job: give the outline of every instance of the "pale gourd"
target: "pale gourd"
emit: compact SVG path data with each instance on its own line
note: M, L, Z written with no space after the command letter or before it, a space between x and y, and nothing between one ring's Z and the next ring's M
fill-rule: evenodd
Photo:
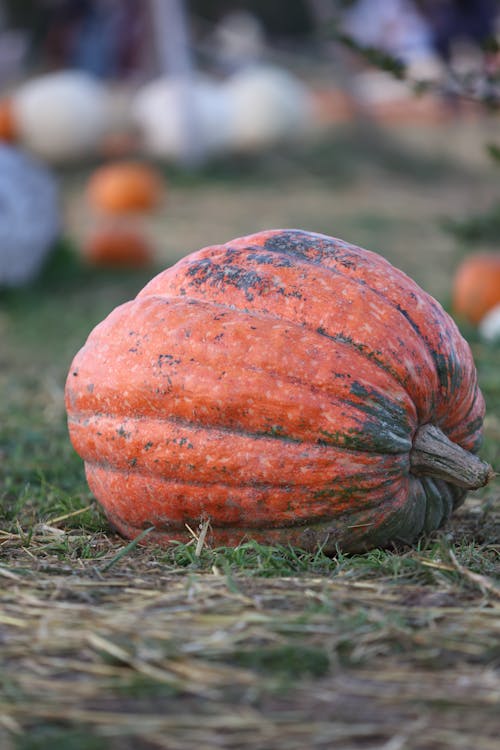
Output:
M272 66L256 65L235 73L225 81L224 88L228 97L230 110L230 146L234 151L252 152L267 148L280 142L300 139L308 135L313 129L315 107L312 95L307 86L286 70Z
M106 88L96 79L85 73L77 71L63 71L34 78L20 87L13 97L13 109L20 141L23 146L41 159L56 163L78 160L97 152L104 137L111 126L111 106Z
M187 158L194 152L201 157L223 153L227 146L228 137L227 133L228 111L225 94L218 83L205 76L196 76L192 78L179 78L165 77L154 80L143 87L136 93L131 106L131 115L134 122L139 129L144 150L150 155L168 161L181 161Z
M478 330L480 336L484 341L491 342L500 342L500 303L488 311L488 313L479 321Z

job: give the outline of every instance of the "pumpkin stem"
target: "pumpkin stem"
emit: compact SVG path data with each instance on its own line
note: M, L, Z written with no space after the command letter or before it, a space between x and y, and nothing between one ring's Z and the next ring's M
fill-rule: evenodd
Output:
M468 489L477 489L487 484L495 475L491 466L472 453L465 450L456 443L452 442L439 428L431 424L427 424L419 427L414 437L413 446L410 452L410 466L412 474L429 476L444 480L460 487Z

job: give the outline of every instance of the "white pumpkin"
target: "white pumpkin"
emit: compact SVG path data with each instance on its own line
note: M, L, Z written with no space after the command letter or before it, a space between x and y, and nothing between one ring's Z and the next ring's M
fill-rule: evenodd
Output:
M490 342L496 341L500 343L500 303L488 311L488 313L483 317L478 326L479 335L484 340Z
M19 286L29 282L35 278L59 232L60 226L59 199L56 181L49 171L16 148L0 145L0 286Z
M151 82L138 91L132 102L132 119L139 128L145 151L158 158L177 161L223 153L227 146L228 136L227 128L228 116L228 109L225 95L218 83L205 76L196 76L187 78L162 77Z
M64 71L37 77L20 86L13 98L14 114L22 145L38 157L51 162L61 162L80 159L97 151L104 136L110 126L111 114L107 90L97 79L85 73L77 71Z
M230 146L237 151L256 151L270 146L284 140L299 139L307 135L312 131L315 118L313 99L308 87L286 70L274 66L256 65L237 72L226 80L224 87L228 97L230 110L229 122L230 126Z

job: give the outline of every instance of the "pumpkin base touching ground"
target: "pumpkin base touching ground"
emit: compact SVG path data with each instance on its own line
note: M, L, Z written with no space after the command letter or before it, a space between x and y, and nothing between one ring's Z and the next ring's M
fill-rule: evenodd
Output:
M306 549L353 552L412 541L441 527L469 490L484 485L494 473L475 454L480 447L485 409L470 348L441 305L382 257L335 238L295 229L268 230L196 251L152 279L133 300L120 306L96 327L72 363L65 388L71 442L85 462L88 485L119 533L134 538L152 526L144 542L163 545L194 540L191 530L210 520L206 544L235 546L250 539L267 544L289 544Z
M373 536L356 542L352 541L347 544L341 540L344 535L339 524L330 519L321 523L298 526L277 527L262 529L248 529L225 527L208 528L206 539L206 547L228 547L235 548L251 541L262 545L292 547L311 552L321 549L325 555L335 555L341 549L345 552L359 554L366 552L373 548ZM176 529L171 531L158 525L147 528L147 532L139 542L141 546L149 546L170 547L174 544L184 544L195 541L195 537L187 528L183 531ZM114 531L126 539L134 539L144 533L145 529L133 526L106 510L107 520ZM400 537L392 540L387 539L381 540L378 546L383 548L395 543L410 544L413 540L409 538ZM201 524L193 529L195 533L200 531Z

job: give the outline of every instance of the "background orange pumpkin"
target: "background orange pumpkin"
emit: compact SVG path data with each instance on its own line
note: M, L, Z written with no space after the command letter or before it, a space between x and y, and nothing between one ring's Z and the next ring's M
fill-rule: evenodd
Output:
M153 258L153 249L145 233L135 229L119 226L98 229L93 232L85 241L82 247L82 252L85 259L89 264L104 267L110 267L137 268L149 265Z
M150 211L158 205L163 194L163 182L157 171L151 166L145 163L124 161L107 164L97 169L91 176L87 186L87 195L89 203L93 208L103 213L114 214L121 214Z
M17 140L17 131L14 113L12 103L10 99L6 98L1 100L0 101L0 141L13 142Z
M454 277L452 302L454 313L474 324L478 324L488 311L500 303L500 253L490 253L485 252L473 254L467 257L458 268Z
M400 540L409 541L440 526L463 499L467 488L480 486L488 481L491 469L474 455L481 441L484 407L470 350L453 321L433 298L381 257L334 238L296 230L267 231L193 253L154 278L135 299L117 308L93 331L71 365L65 390L70 434L75 449L85 461L88 483L116 528L126 536L137 536L145 527L155 527L147 540L164 543L190 538L186 528L209 518L213 542L234 545L249 537L267 543L288 543L310 549L321 543L326 551L363 549Z

